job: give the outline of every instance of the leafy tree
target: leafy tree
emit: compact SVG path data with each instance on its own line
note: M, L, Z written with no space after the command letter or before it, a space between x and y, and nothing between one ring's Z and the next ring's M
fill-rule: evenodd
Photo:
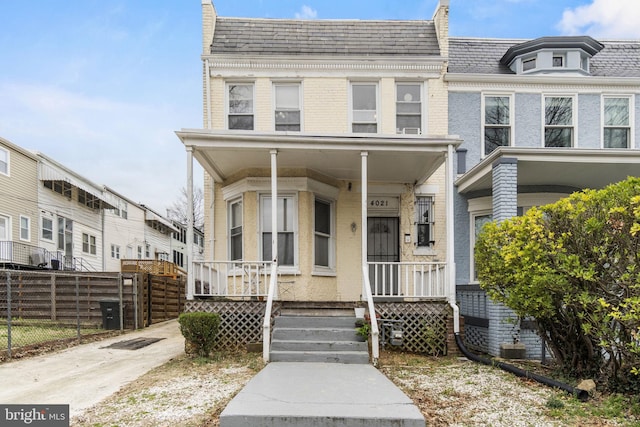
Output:
M640 389L640 266L640 178L631 178L600 190L587 190L576 193L551 205L531 209L525 215L485 226L476 244L475 253L480 283L491 298L511 308L518 316L536 318L540 336L547 342L565 372L578 376L594 376L612 388Z

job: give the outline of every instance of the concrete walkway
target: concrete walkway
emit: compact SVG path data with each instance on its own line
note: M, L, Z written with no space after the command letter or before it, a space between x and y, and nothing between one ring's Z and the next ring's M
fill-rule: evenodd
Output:
M84 344L55 353L0 364L0 404L70 404L70 417L80 413L109 396L150 370L184 353L184 339L180 332L176 319L151 326L147 328L92 343ZM162 338L161 340L142 348L135 350L104 348L112 344L137 338Z
M349 427L353 426L384 427L388 426L425 427L425 420L420 411L406 395L378 370L371 365L365 364L315 363L305 362L275 362L269 364L251 380L227 406L220 416L220 427L242 427L249 426L276 427L311 426L332 426Z

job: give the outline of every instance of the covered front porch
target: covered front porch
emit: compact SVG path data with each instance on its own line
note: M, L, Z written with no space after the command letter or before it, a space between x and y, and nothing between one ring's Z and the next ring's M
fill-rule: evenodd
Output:
M453 154L460 141L454 138L413 135L320 135L281 133L243 133L197 129L176 132L187 148L188 194L193 194L193 158L197 159L211 179L205 191L208 195L205 229L205 261L189 265L188 300L264 301L264 338L268 336L274 301L329 301L358 303L367 307L370 313L376 312L375 302L437 301L454 304L455 295L453 253ZM441 213L437 226L438 233L431 229L427 246L419 248L415 217L416 195L422 191L431 194ZM376 343L373 356L377 358L377 324L373 315L372 338Z

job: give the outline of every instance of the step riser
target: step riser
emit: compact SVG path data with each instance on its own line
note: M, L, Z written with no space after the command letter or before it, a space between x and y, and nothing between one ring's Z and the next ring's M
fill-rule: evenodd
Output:
M283 352L275 351L270 354L271 362L302 362L325 363L359 364L365 364L369 363L369 355L365 352L359 352L355 354L343 352L328 353L320 352Z
M318 427L386 427L390 426L405 427L425 427L425 420L419 420L395 418L335 418L328 416L317 417L305 416L288 416L254 417L238 416L236 417L220 417L220 427L242 427L251 426L274 427L297 427L301 426Z
M325 342L303 341L274 340L271 347L273 351L300 351L304 352L313 351L368 351L368 347L366 342Z
M280 316L275 319L274 323L274 327L295 328L355 328L355 317L307 317L285 316Z
M273 332L272 339L277 340L314 341L358 341L358 337L354 329L295 329L275 328Z

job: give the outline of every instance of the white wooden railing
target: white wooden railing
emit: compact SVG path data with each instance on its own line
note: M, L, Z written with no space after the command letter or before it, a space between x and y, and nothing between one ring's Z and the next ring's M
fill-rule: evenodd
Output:
M379 327L378 325L374 302L368 275L368 267L363 265L363 287L371 324L370 329L371 338L372 358L373 364L376 366L379 358Z
M447 264L442 262L368 262L368 277L371 284L371 290L373 297L380 297L410 299L431 298L442 298L447 296Z
M270 261L215 261L213 262L194 262L192 274L194 275L194 296L213 296L246 298L251 297L266 297L269 292L270 279L272 272Z
M271 332L271 314L273 306L273 301L276 295L277 279L277 264L272 263L270 273L270 278L264 317L263 324L263 358L265 362L269 362L270 356Z

